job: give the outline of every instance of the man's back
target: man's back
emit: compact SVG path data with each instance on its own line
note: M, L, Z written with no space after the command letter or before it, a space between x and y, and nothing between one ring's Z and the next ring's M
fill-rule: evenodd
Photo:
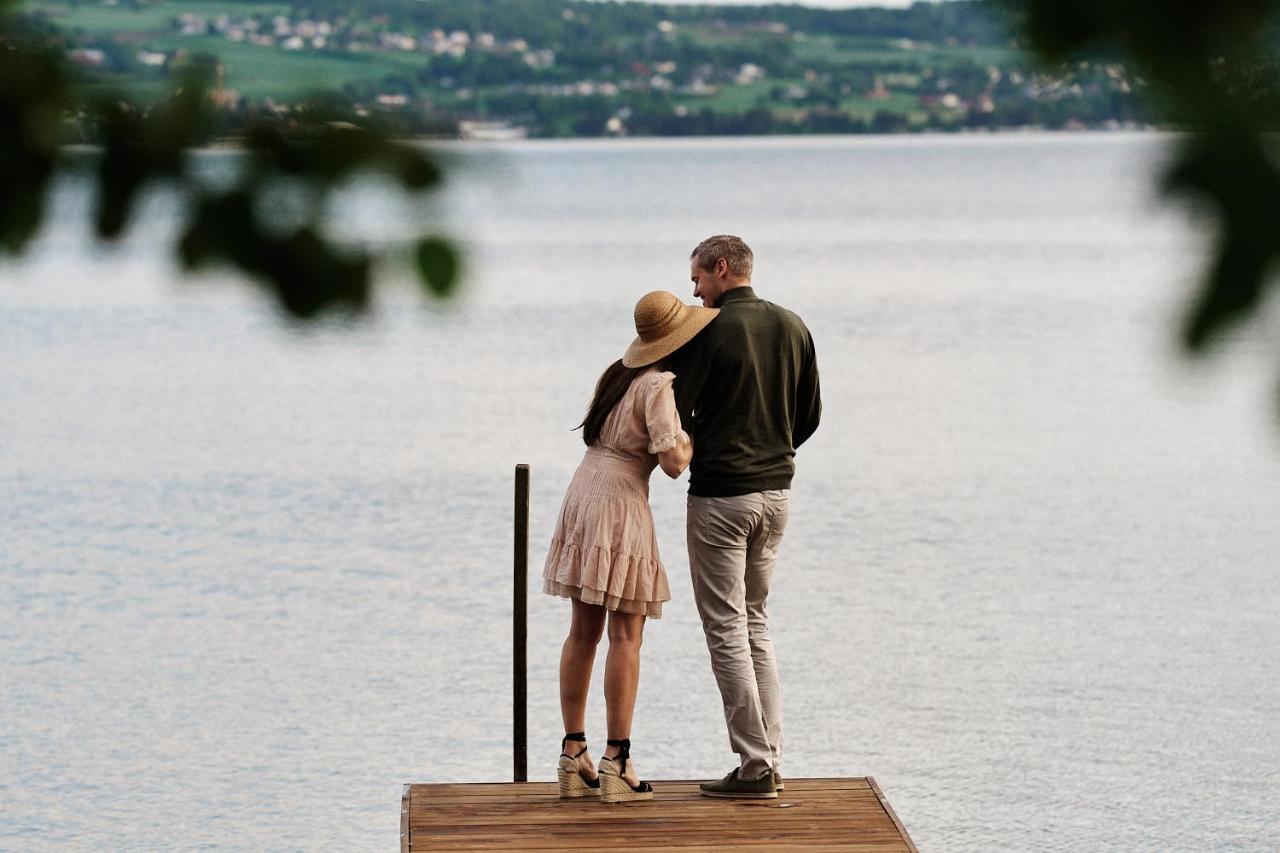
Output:
M722 313L682 352L675 386L677 406L686 429L694 435L695 451L691 467L690 494L705 497L725 497L790 487L794 469L794 452L818 427L821 409L817 367L812 337L800 319L792 312L758 298L750 287L739 287L723 292L716 302Z

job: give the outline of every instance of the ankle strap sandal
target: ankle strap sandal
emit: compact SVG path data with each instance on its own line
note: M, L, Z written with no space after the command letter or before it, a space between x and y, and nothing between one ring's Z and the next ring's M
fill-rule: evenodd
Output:
M563 799L577 798L598 795L601 783L599 777L588 777L578 765L578 760L587 750L585 733L581 732L567 733L562 740L562 751L558 764L557 776L559 785L559 796ZM583 743L582 749L572 754L567 751L569 742Z
M572 732L565 735L562 740L562 756L573 758L577 758L586 751L587 747L584 747L575 754L571 755L567 752L567 744L570 742L586 743L585 732Z
M602 758L599 769L602 801L611 803L652 799L653 789L649 782L641 781L635 786L630 785L623 776L626 770L626 764L630 756L630 739L609 739L608 745L620 749L616 756Z

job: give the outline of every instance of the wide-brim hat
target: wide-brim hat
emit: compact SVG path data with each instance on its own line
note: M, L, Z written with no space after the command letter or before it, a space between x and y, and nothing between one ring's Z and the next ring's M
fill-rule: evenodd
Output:
M654 291L643 296L635 306L634 317L637 336L623 355L622 361L625 367L639 367L651 364L669 355L691 340L717 316L720 309L687 305L675 294L665 291Z

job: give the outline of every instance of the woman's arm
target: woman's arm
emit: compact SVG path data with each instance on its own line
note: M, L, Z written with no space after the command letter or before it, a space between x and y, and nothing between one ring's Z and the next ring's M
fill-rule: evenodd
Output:
M675 447L668 450L662 451L657 454L659 463L663 471L673 479L678 478L688 466L691 460L693 452L692 437L688 442L683 444L677 443Z

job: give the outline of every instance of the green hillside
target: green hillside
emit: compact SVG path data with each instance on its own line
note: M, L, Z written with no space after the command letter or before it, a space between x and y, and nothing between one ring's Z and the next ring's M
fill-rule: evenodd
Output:
M192 0L90 0L81 3L33 0L18 7L32 27L45 27L81 70L83 86L123 88L149 98L160 95L177 68L197 57L215 57L221 75L218 102L231 123L258 110L280 110L321 93L342 95L364 113L386 114L411 130L428 131L475 121L498 123L531 135L668 134L884 131L1013 126L1112 126L1146 121L1123 67L1085 63L1068 69L1038 69L1011 38L1006 23L979 2L921 3L908 9L817 10L800 7L709 7L537 0L382 0L341 4L311 0L275 3Z

